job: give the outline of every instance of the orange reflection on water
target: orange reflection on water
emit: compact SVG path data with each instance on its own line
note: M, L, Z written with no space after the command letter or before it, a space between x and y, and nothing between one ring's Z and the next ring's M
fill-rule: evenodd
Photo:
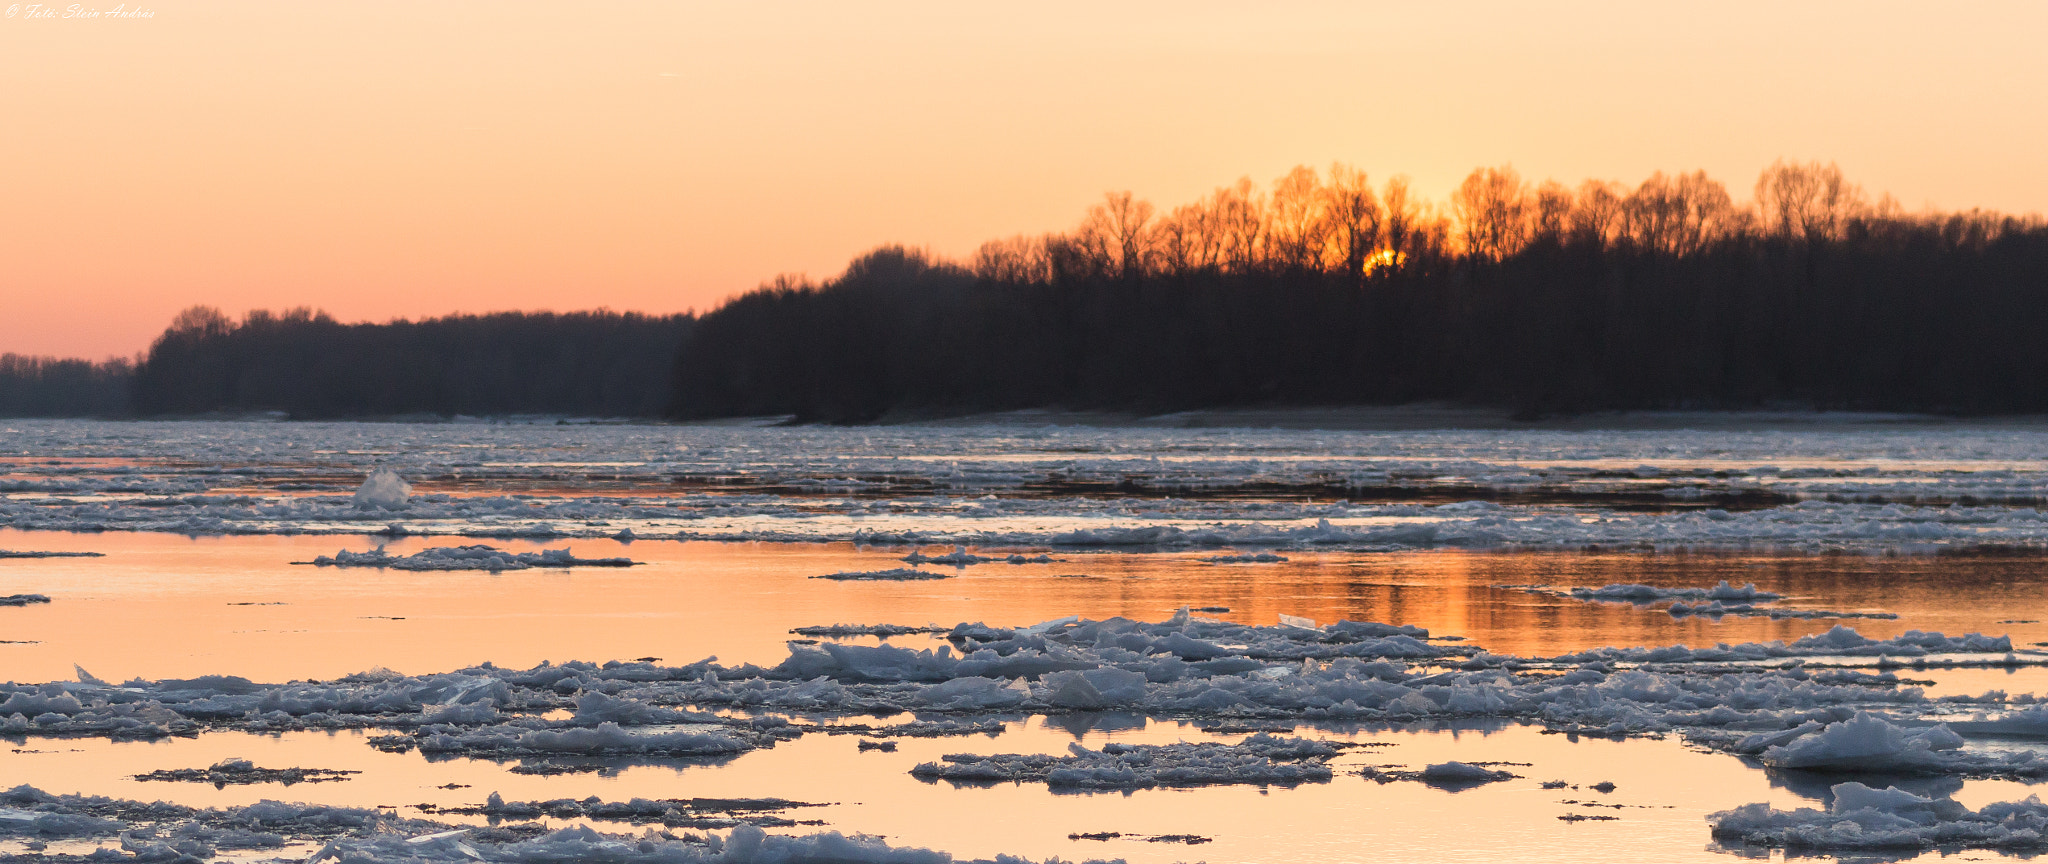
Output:
M675 664L717 654L725 663L781 661L791 627L832 623L952 624L966 620L1017 626L1070 614L1160 620L1182 605L1229 608L1215 618L1269 625L1281 614L1421 625L1438 635L1461 636L1500 654L1545 655L1596 647L1791 639L1832 627L1830 620L1687 619L1619 604L1590 604L1495 588L1504 584L1599 585L1618 581L1689 587L1748 580L1792 596L1785 605L1895 611L1900 619L1847 621L1866 635L1885 638L1911 629L2012 634L2017 645L2048 639L2048 613L2036 588L2039 558L1799 557L1430 551L1389 554L1294 552L1281 564L1207 564L1200 553L1059 553L1052 564L984 564L957 570L958 578L919 582L837 582L809 578L836 571L898 568L905 548L857 548L852 545L590 540L494 543L519 550L568 545L582 556L628 556L646 564L634 568L437 573L296 566L290 563L372 544L360 538L324 536L186 536L3 531L0 548L104 552L105 558L0 560L0 592L51 595L52 604L0 609L0 639L36 643L0 645L10 678L24 682L69 678L74 662L108 680L233 673L261 681L334 677L379 666L417 675L488 662L517 667L548 661L659 658ZM388 545L394 553L465 542L450 538L403 538Z
M68 677L73 661L106 678L239 674L258 680L328 678L376 666L427 674L489 660L504 665L653 656L680 663L716 653L727 663L780 661L789 627L826 623L1028 623L1070 614L1161 619L1182 605L1230 607L1216 617L1265 625L1283 614L1418 624L1504 653L1551 654L1597 646L1788 639L1832 627L1831 621L1675 620L1660 612L1536 596L1492 585L1642 582L1676 587L1751 580L1813 608L1885 608L1900 620L1851 622L1873 637L1913 630L2011 632L2020 643L2048 638L2041 619L2036 559L1431 552L1384 554L1293 552L1284 564L1208 564L1199 553L1060 552L1057 564L979 564L948 580L904 583L813 580L826 572L896 568L907 549L804 544L573 541L581 556L631 556L645 567L490 574L339 570L290 564L366 542L348 537L100 535L3 531L0 548L105 552L105 558L0 560L0 593L47 593L52 604L0 609L0 639L38 641L0 646L10 678L31 682ZM626 766L615 775L513 775L505 762L375 752L360 733L216 734L151 743L27 738L0 757L0 775L48 789L216 806L276 797L347 805L476 804L494 790L508 799L772 796L831 804L792 815L965 856L1124 857L1136 862L1302 860L1727 860L1709 849L1704 814L1753 801L1812 806L1816 780L1795 789L1729 756L1688 750L1678 741L1574 741L1523 727L1310 733L1392 745L1347 751L1332 782L1291 788L1232 787L1093 795L1055 794L1039 784L964 788L915 781L909 768L952 752L1061 752L1068 742L1226 740L1178 723L1137 720L1095 725L1066 716L1014 723L998 738L901 739L897 753L857 752L854 738L812 735L715 765L671 762ZM160 768L200 768L232 755L265 765L361 769L352 780L288 788L139 783L132 775ZM1378 785L1349 773L1364 763L1417 766L1449 760L1529 762L1522 779L1455 793L1409 783ZM2041 673L1940 672L1946 690L2039 690ZM1069 834L1106 831L1211 836L1201 847L1071 840ZM1539 788L1552 778L1582 785L1614 780L1616 811L1564 804L1596 793ZM2028 794L2018 783L1972 782L1957 796L1971 807ZM391 552L463 542L448 538L402 538ZM1617 822L1564 823L1567 813L1620 816ZM494 541L519 550L565 544Z

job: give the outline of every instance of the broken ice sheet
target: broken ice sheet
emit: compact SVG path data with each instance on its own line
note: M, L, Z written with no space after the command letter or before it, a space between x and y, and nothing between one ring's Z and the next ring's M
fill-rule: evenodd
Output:
M485 545L474 545L428 547L410 555L396 556L386 553L382 546L360 553L342 550L331 556L320 556L309 562L296 562L322 567L364 567L412 571L484 571L493 572L549 568L592 567L630 567L639 563L623 557L603 558L578 558L567 547L536 552L513 552Z
M870 571L847 571L821 575L811 578L837 581L923 581L953 578L954 574L938 571L924 571L908 568L897 568L888 570Z
M2022 801L1995 802L1973 810L1952 799L1923 797L1897 788L1873 788L1853 780L1831 787L1832 802L1824 811L1810 808L1780 810L1759 802L1708 816L1714 838L1745 844L1822 852L1838 852L1924 849L1939 846L2034 852L2048 850L2048 806L2033 795Z
M1119 790L1214 785L1269 785L1286 786L1327 781L1333 776L1327 762L1338 753L1336 748L1321 742L1257 734L1235 744L1208 743L1152 745L1105 744L1100 750L1071 744L1068 755L1018 754L989 755L947 754L942 761L918 764L910 773L921 779L959 783L1042 782L1057 791Z
M1361 769L1360 773L1365 777L1380 783L1403 781L1413 781L1451 791L1459 791L1491 783L1517 779L1522 777L1501 766L1508 763L1487 762L1469 763L1454 760L1442 763L1429 764L1420 770L1404 770L1399 768L1368 766ZM1524 763L1512 763L1525 768Z
M162 769L137 775L134 779L144 781L191 782L208 783L218 787L265 783L292 784L341 781L361 772L354 770L291 767L279 769L258 767L250 760L230 757L204 769Z

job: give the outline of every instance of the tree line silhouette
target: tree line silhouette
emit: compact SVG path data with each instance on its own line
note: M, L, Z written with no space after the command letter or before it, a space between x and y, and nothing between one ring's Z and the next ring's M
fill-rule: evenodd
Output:
M1438 399L1509 407L1526 416L1608 409L1799 407L1975 413L2048 411L2048 223L1984 212L1907 214L1887 197L1873 203L1833 165L1778 162L1763 172L1745 206L1704 172L1653 176L1632 189L1613 182L1527 184L1509 167L1475 170L1440 209L1418 199L1399 177L1376 188L1353 168L1295 169L1263 190L1244 180L1165 213L1127 193L1110 193L1070 232L992 241L958 264L898 245L874 249L824 285L784 276L704 316L678 359L675 417L780 414L824 423L1044 406L1160 411L1231 405L1391 404Z
M303 308L276 314L258 310L236 323L215 308L195 307L179 314L135 368L131 385L133 412L143 415L185 415L218 412L284 411L294 418L333 418L419 414L451 415L560 414L621 417L658 415L668 404L672 360L695 320L689 315L654 316L609 312L460 315L416 321L346 324Z
M793 415L802 421L841 422L1037 407L1153 412L1236 405L1396 404L1432 400L1507 407L1529 416L1606 409L1797 407L1983 414L2048 411L2048 222L1981 211L1906 214L1889 196L1873 201L1832 164L1778 162L1763 172L1745 203L1703 172L1653 176L1633 187L1606 181L1527 183L1510 167L1476 169L1439 207L1396 178L1377 185L1351 167L1297 168L1263 188L1245 179L1166 212L1126 192L1107 194L1071 231L990 241L958 263L896 244L874 249L822 284L781 276L701 317L609 313L509 313L347 325L312 311L252 312L239 322L205 306L184 311L136 363L0 357L0 413L15 415L172 415L279 410L298 418L531 413L695 419L745 415Z
M0 355L0 417L62 417L121 416L129 411L128 390L133 371L133 363L123 358L97 362L86 360L28 356L9 353Z

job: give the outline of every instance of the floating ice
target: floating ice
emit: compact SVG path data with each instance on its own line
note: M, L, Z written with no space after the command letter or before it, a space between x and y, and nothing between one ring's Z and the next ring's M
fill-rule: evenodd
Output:
M1057 429L1020 434L1016 427L790 428L476 426L450 437L445 426L396 424L125 423L34 421L6 434L10 453L68 457L65 463L24 462L0 482L0 525L22 529L160 531L195 534L366 533L402 514L409 533L466 537L550 536L789 541L865 541L923 546L1118 545L1136 548L1620 548L1699 547L1871 551L2048 546L2048 516L2034 506L2048 474L2038 457L2048 432L1954 426L1758 431L1297 432L1282 430ZM453 472L479 485L546 474L567 493L535 496L414 494L363 503L327 481L337 470L425 477ZM1398 501L1445 493L1482 498L1433 508ZM1644 498L1725 507L1643 508Z
M799 864L803 862L838 862L842 864L954 864L953 856L929 849L890 846L878 838L825 832L802 835L772 835L753 825L739 824L726 835L678 836L651 829L641 834L609 834L581 825L534 836L483 826L457 826L421 819L407 819L376 810L264 801L246 806L203 810L171 804L74 795L53 795L24 784L0 794L0 836L120 840L126 855L111 860L171 861L213 857L217 850L278 849L292 842L324 842L307 864L331 860L378 864L498 862L641 862L645 864ZM626 803L575 802L585 818L664 822L670 813L686 823L705 799L652 802L638 799ZM523 807L552 808L566 802L495 803L503 818L517 818ZM1030 864L1020 859L1002 855L1000 864ZM642 819L655 807L665 808L658 818ZM713 802L744 807L749 801ZM762 803L803 806L771 799Z
M940 762L921 763L910 772L921 779L979 783L996 782L1043 782L1056 789L1120 789L1212 785L1292 785L1330 780L1332 772L1326 763L1338 752L1328 744L1297 738L1280 738L1260 733L1233 745L1215 743L1150 745L1108 743L1098 751L1072 743L1069 755L1012 754L990 755L949 754Z
M745 825L761 827L788 827L799 824L780 814L790 809L823 806L819 804L775 798L746 798L634 799L608 802L596 798L506 802L494 791L481 806L438 807L422 805L418 809L431 815L484 815L494 820L579 819L661 825L670 828L722 829Z
M897 568L878 571L848 571L816 576L810 578L840 581L920 581L952 578L953 574L936 571L923 571L910 568Z
M1783 595L1759 590L1753 582L1737 587L1725 579L1712 588L1665 588L1633 583L1616 583L1594 588L1580 587L1560 590L1547 586L1493 586L1535 594L1593 602L1625 602L1645 607L1667 602L1666 612L1675 618L1694 617L1767 617L1775 620L1794 619L1897 619L1897 614L1878 612L1853 612L1780 608L1767 605L1783 599Z
M376 509L393 510L405 507L410 496L411 488L397 473L387 468L380 468L368 476L355 493L352 500L353 505L360 509Z
M1783 595L1761 590L1753 583L1735 586L1725 579L1712 588L1665 588L1637 583L1614 583L1594 588L1578 587L1559 589L1543 585L1501 585L1493 587L1518 590L1533 594L1589 601L1623 602L1645 604L1677 600L1708 601L1728 603L1760 603L1782 599Z
M1515 779L1516 775L1509 771L1491 769L1458 761L1427 765L1420 775L1424 782L1435 784L1473 784Z
M1746 603L1725 604L1719 601L1691 604L1680 601L1671 604L1665 611L1674 618L1697 617L1721 618L1725 616L1748 617L1764 617L1776 620L1854 619L1895 620L1899 617L1896 613L1776 608Z
M932 626L912 626L885 624L836 624L793 628L790 632L798 635L824 637L869 636L888 637L917 634L947 633L952 628Z
M2048 777L2048 760L2037 759L2032 751L1962 751L1964 739L1944 723L1917 729L1902 728L1872 714L1859 713L1850 719L1800 733L1763 750L1758 759L1770 767L1841 773L1866 772Z
M2009 738L2048 738L2048 705L2038 705L2024 709L2008 712L1998 716L1977 715L1966 719L1944 718L1944 722L1953 730L1962 734Z
M486 545L466 545L450 547L430 547L407 556L394 556L386 553L382 547L359 553L342 550L331 556L319 556L309 563L316 566L385 568L408 571L485 571L494 572L543 568L592 567L630 567L638 563L626 558L577 558L567 547L530 553L511 552Z
M1907 849L1954 846L2025 851L2048 849L2048 808L2034 795L2022 801L1993 803L1974 811L1951 799L1922 797L1895 788L1875 789L1853 781L1831 787L1833 802L1826 811L1809 808L1778 810L1759 802L1708 816L1715 838L1755 845L1824 851Z
M503 755L606 755L723 756L754 749L759 744L721 733L670 732L644 735L628 732L616 723L603 721L594 728L534 729L509 724L462 731L431 732L417 743L423 753L487 753Z
M927 556L915 550L901 560L914 566L928 563L959 567L1001 560L993 557L987 557L969 553L964 545L956 546L953 552L936 556ZM1010 556L1021 560L1013 563L1023 563L1022 556Z
M328 782L345 780L361 771L294 767L279 769L257 767L251 760L230 757L204 769L171 769L154 771L134 776L136 780L210 783L218 787L264 783L277 783L288 785L304 782Z

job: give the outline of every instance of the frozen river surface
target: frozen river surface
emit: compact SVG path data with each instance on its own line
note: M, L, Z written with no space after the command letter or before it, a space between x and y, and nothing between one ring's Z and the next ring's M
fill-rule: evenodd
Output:
M2048 436L2022 428L1910 427L1782 432L1342 432L976 428L794 429L356 424L6 422L0 429L0 550L48 555L0 558L0 652L13 685L0 698L0 781L35 787L0 800L0 854L295 858L325 851L382 860L704 860L719 837L725 859L921 860L914 846L968 858L1180 860L1715 860L1785 854L1996 857L2047 852L2048 808L2023 803L2048 773L2044 605ZM404 501L359 502L356 488L380 468L412 484ZM344 775L237 774L253 767L352 770ZM883 625L916 631L882 637L819 625Z

